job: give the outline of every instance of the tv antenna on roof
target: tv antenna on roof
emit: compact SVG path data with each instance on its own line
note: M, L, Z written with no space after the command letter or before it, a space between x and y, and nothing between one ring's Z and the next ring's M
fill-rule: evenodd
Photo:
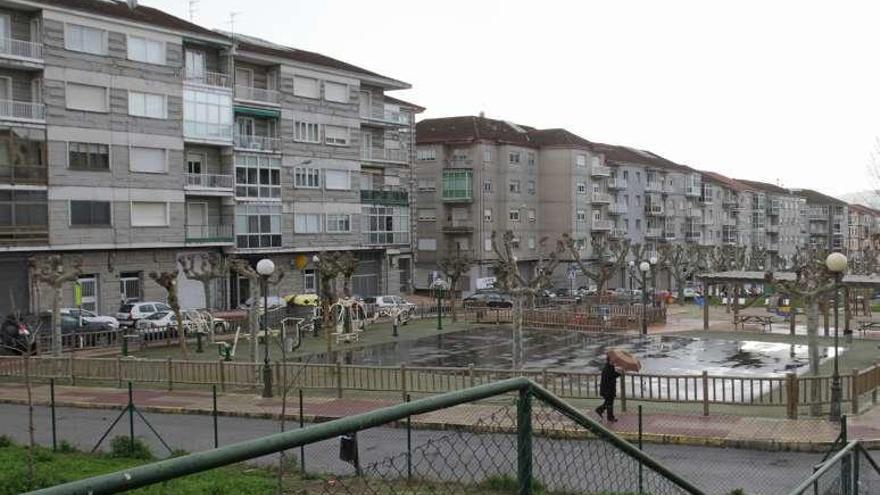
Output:
M194 17L197 10L197 6L199 2L199 0L188 0L188 6L189 20L190 22L194 22Z

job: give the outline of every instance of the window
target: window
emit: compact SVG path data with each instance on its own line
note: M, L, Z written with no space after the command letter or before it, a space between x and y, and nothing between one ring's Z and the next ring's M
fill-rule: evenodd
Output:
M313 78L294 76L294 86L293 91L295 96L311 98L316 99L320 97L319 92L318 80Z
M97 276L92 274L87 275L83 275L77 279L77 283L80 287L81 293L81 306L82 310L96 312L98 311L98 303Z
M488 223L492 222L492 209L484 209L484 213L483 217L484 221Z
M513 238L511 242L511 247L514 249L520 249L520 242L519 238Z
M129 91L129 115L141 117L154 118L162 119L166 118L166 99L164 95L159 94L145 93Z
M233 119L232 96L224 93L185 88L183 94L184 136L204 139L227 140L232 140L232 123Z
M259 154L234 153L235 169L235 197L244 198L281 199L281 183L280 178L281 158Z
M462 200L470 200L472 197L472 170L451 169L453 170L443 170L443 179L442 196L443 200L451 201Z
M315 168L300 167L296 167L294 175L296 188L320 188L320 170Z
M484 159L483 157L484 162L491 162L492 160L492 151L488 149L487 149L485 150L484 151Z
M75 226L111 226L111 205L109 201L90 201L72 200L70 203L70 225Z
M410 244L410 218L409 207L401 206L367 205L363 205L361 220L363 243L369 245Z
M436 221L436 209L430 208L419 208L418 211L418 221Z
M576 166L579 168L585 168L586 166L586 156L584 155L577 155L576 158Z
M587 186L583 183L577 183L576 188L576 192L580 194L584 194L587 192L586 187Z
M529 166L534 166L536 162L536 158L535 153L531 152L529 152L527 157Z
M520 193L521 191L521 184L519 180L511 180L509 183L509 192L512 193Z
M484 251L488 252L492 251L492 242L490 238L486 238L488 239L484 239Z
M109 150L109 146L105 144L89 143L80 143L72 142L68 144L68 164L69 168L77 170L101 170L106 171L110 169Z
M346 233L351 231L351 216L347 214L328 214L327 217L326 231L329 233Z
M520 162L521 157L519 152L510 152L509 155L509 163L512 164L519 164Z
M536 211L534 208L530 208L529 210L528 208L528 219L531 223L536 221Z
M163 42L135 36L128 36L128 59L148 63L165 65L165 46Z
M586 212L583 210L577 210L576 215L576 220L579 222L585 222L586 220Z
M343 146L347 146L349 142L349 130L347 127L333 126L327 125L324 127L325 139L325 143L329 145Z
M325 189L330 190L348 190L351 188L350 183L350 173L346 170L325 170Z
M418 241L418 249L424 251L436 251L437 247L437 243L436 239L432 238L420 238Z
M635 223L635 227L637 231L641 231L641 219L636 219Z
M161 202L131 202L131 227L155 227L168 225L168 210L167 203Z
M534 236L530 236L528 239L528 248L532 250L536 249L536 240Z
M281 206L276 204L265 204L253 203L251 204L240 204L236 206L235 215L236 247L241 248L265 248L281 246Z
M520 220L520 213L518 209L513 209L509 211L509 221L514 222L519 222Z
M139 272L122 272L120 275L120 299L124 302L136 302L141 300L141 278Z
M299 142L320 143L319 127L318 124L300 121L294 121L294 140Z
M491 193L492 191L492 181L491 177L486 177L485 179L484 177L483 187L483 191L487 193Z
M640 171L636 171L635 176L636 182L639 183L641 182L641 176Z
M107 88L102 86L96 86L71 83L67 83L66 88L66 108L76 110L107 113L108 109Z
M349 102L349 90L347 85L338 83L325 81L324 84L324 96L325 100L329 101L347 103Z
M314 269L303 270L303 291L306 293L316 293L317 288L316 277L316 273Z
M166 160L166 151L163 149L156 148L130 147L130 170L134 172L155 173L164 173L167 171Z
M629 172L625 170L624 172L623 170L623 179L628 182L629 178Z
M436 191L436 184L434 179L418 179L418 190L421 192L431 192Z
M536 192L536 185L535 181L531 180L527 182L527 192L530 194L534 195Z
M107 55L107 47L106 32L100 29L73 24L65 24L65 48L69 50L101 55Z
M299 233L321 233L321 214L315 213L301 213L294 215L294 232Z
M426 148L417 148L417 160L422 161L436 161L436 149L432 147L428 147Z
M0 190L0 227L8 228L23 227L41 227L46 230L48 226L48 212L47 191L9 190Z

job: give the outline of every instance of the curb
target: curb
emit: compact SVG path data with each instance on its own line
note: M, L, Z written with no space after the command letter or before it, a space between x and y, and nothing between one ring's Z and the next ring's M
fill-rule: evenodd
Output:
M782 441L770 439L732 439L721 437L704 437L689 435L654 433L643 433L642 440L646 443L655 444L747 449L764 451L817 453L827 451L834 441ZM421 421L414 419L410 425L416 430L456 431L478 433L511 433L512 429L498 426L492 427L447 423L440 421ZM136 406L143 412L163 414L211 415L212 411L204 408L179 406L147 406ZM56 407L66 407L91 410L123 410L126 404L99 403L76 401L56 401ZM280 420L280 414L272 412L261 412L218 410L218 417L229 417L271 420ZM597 438L587 431L554 430L547 432L546 436L573 439ZM303 422L316 424L331 421L343 417L311 414L303 414ZM611 430L615 434L634 444L638 441L638 433L633 431ZM0 398L0 404L27 405L26 399ZM867 449L880 449L880 439L860 440ZM46 407L50 405L48 400L37 399L33 401L34 405ZM289 420L299 421L299 416L295 414L287 414ZM403 422L397 422L392 427L403 427Z

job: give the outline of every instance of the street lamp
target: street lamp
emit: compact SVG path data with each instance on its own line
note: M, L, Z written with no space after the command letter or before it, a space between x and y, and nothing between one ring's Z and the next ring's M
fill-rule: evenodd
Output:
M256 271L261 277L261 282L264 302L262 323L264 336L264 364L262 372L263 376L264 387L262 397L269 398L273 397L272 386L272 374L269 359L268 313L268 277L275 271L275 265L273 261L267 258L263 258L257 264Z
M657 255L652 255L649 259L651 270L651 276L652 290L651 297L652 307L656 307L657 303L656 292L656 279L657 273L656 266L659 261Z
M825 261L826 267L832 274L835 280L834 291L834 347L835 351L833 363L833 369L831 389L831 401L829 419L832 421L839 421L841 416L841 396L842 394L838 360L839 356L839 334L838 330L839 322L839 287L843 274L847 267L847 260L846 256L839 252L834 252L829 254Z
M437 322L437 329L438 331L442 330L442 301L444 290L448 290L449 286L445 280L438 278L431 284L431 288L435 291L437 298L438 317Z
M639 269L641 273L642 308L642 328L641 332L643 335L647 335L647 317L646 313L647 309L647 275L651 268L651 264L647 261L642 261L639 265Z

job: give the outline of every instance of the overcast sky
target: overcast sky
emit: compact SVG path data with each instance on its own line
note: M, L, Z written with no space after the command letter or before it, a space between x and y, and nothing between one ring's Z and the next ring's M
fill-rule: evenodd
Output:
M656 1L370 0L198 0L194 20L207 27L229 29L230 12L237 12L235 30L299 48L316 51L413 84L413 89L396 95L427 107L423 117L479 114L542 128L563 126L587 139L648 149L680 163L729 175L838 194L874 187L868 173L869 158L880 131L880 28L880 2L740 1L736 2ZM188 19L189 0L140 0Z

